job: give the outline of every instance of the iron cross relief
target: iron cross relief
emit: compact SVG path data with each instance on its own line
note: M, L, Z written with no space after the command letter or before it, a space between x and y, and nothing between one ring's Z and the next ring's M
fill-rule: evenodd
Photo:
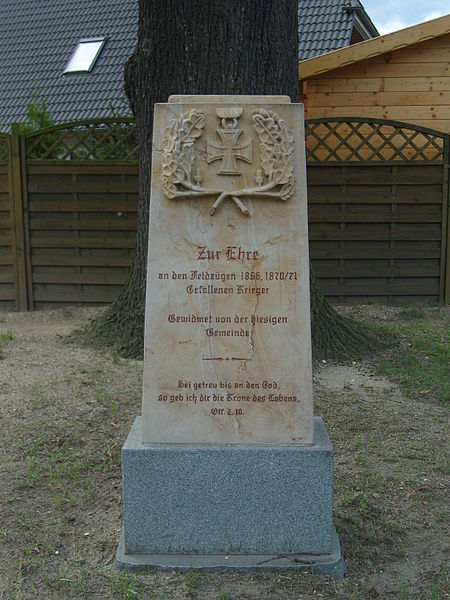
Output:
M238 119L242 113L242 108L232 107L216 108L216 114L221 120L221 127L215 130L221 140L222 144L208 140L207 147L207 163L210 164L218 160L222 161L218 175L240 175L241 173L237 167L236 161L240 160L248 163L252 163L252 139L240 144L239 139L243 130L237 129Z

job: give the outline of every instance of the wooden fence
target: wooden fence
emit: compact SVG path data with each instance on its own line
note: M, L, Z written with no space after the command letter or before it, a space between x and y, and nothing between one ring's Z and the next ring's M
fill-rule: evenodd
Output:
M332 301L351 302L377 298L392 303L416 300L439 301L450 298L450 282L448 250L448 136L404 124L353 119L329 121L320 120L307 122L307 141L310 243L311 257L320 285ZM126 280L135 247L138 187L137 144L133 122L125 118L72 123L21 136L17 126L13 125L9 136L0 133L0 306L25 310L70 303L106 303L113 300Z
M414 301L450 301L449 246L448 242L449 166L449 138L446 134L403 123L373 119L337 118L332 120L320 119L307 121L308 193L310 254L322 291L334 302L354 302L376 298L389 303L402 303Z
M14 307L17 296L15 289L17 281L15 265L13 258L13 248L17 247L15 239L15 226L14 213L11 204L10 199L8 159L9 157L9 137L0 133L0 306Z
M127 277L135 246L138 188L137 145L134 124L128 119L115 120L111 119L78 122L47 129L20 137L17 125L12 126L8 140L9 162L1 165L6 178L0 180L6 186L9 171L9 197L0 193L0 214L5 216L0 225L5 227L1 243L5 269L0 280L0 299L4 304L26 310L64 303L83 303L102 304L110 302L116 297ZM9 210L11 234L7 231Z

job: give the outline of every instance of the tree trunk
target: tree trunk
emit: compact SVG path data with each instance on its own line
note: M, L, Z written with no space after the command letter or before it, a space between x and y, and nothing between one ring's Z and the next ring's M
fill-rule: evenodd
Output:
M136 255L129 280L118 299L94 325L94 331L97 336L113 344L127 356L138 356L142 355L144 321L152 135L154 102L166 102L171 94L213 94L288 95L294 103L298 100L298 0L140 0L138 43L134 54L125 65L125 87L136 121L139 149L140 188ZM339 317L322 296L316 286L312 290L313 329L321 336L325 330L327 343L333 336L333 328ZM322 325L314 328L314 323Z

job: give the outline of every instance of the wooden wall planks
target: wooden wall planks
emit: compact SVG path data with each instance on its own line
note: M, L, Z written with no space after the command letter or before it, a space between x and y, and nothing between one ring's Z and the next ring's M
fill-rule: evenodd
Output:
M372 58L367 59L345 67L337 68L303 81L301 101L305 103L306 111L306 118L353 116L394 120L412 123L450 134L450 33L436 38Z
M343 165L330 167L310 164L308 169L309 230L311 259L321 288L333 301L352 302L376 298L393 303L404 302L406 297L437 302L442 294L441 273L442 222L443 216L442 202L443 188L442 167L435 165L420 165L416 173L409 165L373 165L369 167ZM411 179L420 180L420 195L413 191ZM361 182L361 171L367 173L368 186L363 186ZM329 184L330 180L346 182L342 188ZM435 184L438 176L441 180L440 185ZM411 193L415 201L409 200ZM327 174L332 170L331 179Z
M137 165L123 164L100 164L93 161L77 164L53 163L50 170L47 164L32 163L28 173L29 220L34 305L38 308L49 303L82 302L101 304L112 301L126 281L134 250L137 224L137 204L138 186Z

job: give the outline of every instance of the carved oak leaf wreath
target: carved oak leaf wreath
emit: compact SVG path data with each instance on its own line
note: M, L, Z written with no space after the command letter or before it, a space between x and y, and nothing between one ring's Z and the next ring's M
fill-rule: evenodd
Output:
M253 114L253 123L260 145L261 169L257 171L255 178L256 186L232 190L226 190L218 188L209 188L201 186L202 176L195 164L198 154L195 150L195 142L202 135L205 124L205 114L196 108L172 120L165 132L162 144L162 190L169 199L209 196L218 196L209 211L212 216L226 198L230 197L245 215L249 216L249 211L241 199L247 197L287 200L294 194L294 162L293 158L294 148L294 136L282 118L274 112L261 108Z

